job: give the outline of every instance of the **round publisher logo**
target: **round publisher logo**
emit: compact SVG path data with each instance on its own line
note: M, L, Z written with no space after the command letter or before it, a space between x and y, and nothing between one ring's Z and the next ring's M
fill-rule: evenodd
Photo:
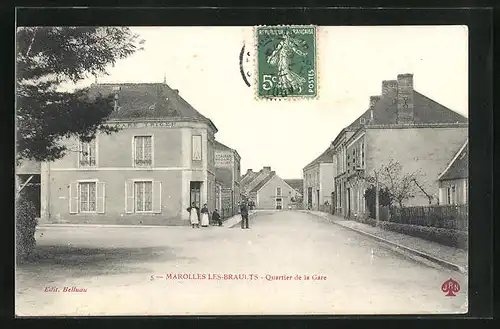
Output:
M444 296L456 296L455 293L458 293L460 290L460 284L456 281L451 278L449 280L445 281L442 285L441 290L446 293L448 293Z

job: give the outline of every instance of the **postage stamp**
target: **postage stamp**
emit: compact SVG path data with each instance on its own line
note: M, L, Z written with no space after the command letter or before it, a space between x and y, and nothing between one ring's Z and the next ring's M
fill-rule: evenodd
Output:
M259 26L255 28L257 61L256 62L256 82L258 98L313 98L317 96L318 92L316 56L316 26Z

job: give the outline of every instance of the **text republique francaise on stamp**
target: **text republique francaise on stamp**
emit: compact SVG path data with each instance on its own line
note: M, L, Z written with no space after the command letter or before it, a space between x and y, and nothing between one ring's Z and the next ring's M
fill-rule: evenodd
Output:
M259 98L315 98L317 95L317 87L316 42L316 30L315 26L260 26L255 28L257 53L257 94Z

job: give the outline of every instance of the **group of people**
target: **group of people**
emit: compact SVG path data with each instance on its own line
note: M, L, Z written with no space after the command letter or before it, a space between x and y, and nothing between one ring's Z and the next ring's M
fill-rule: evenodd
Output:
M208 227L210 224L209 216L209 212L206 202L200 210L194 201L191 206L186 210L190 213L189 217L192 228L199 228L201 223L201 227ZM248 208L245 202L242 203L238 203L239 211L242 217L241 224L242 229L249 229L248 216ZM212 212L212 220L211 220L214 225L222 226L222 221L217 209Z
M191 207L186 208L190 215L189 217L192 228L199 228L201 223L201 227L207 227L210 225L209 216L209 211L206 203L201 210L197 207L195 202L193 202ZM222 227L222 222L219 214L216 208L212 213L212 223L217 224Z

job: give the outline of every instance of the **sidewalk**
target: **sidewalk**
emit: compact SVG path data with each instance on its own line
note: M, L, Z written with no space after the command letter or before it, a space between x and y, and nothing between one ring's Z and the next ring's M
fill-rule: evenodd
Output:
M242 219L240 214L235 215L223 221L225 227L229 228L233 228L234 227L241 222ZM255 211L249 211L249 221L255 213L257 211L253 210Z
M304 211L323 218L331 222L378 240L389 244L410 253L423 258L440 265L466 274L468 270L468 252L464 250L448 246L443 245L416 237L411 236L375 227L351 220L347 220L341 217L330 214L317 211Z

